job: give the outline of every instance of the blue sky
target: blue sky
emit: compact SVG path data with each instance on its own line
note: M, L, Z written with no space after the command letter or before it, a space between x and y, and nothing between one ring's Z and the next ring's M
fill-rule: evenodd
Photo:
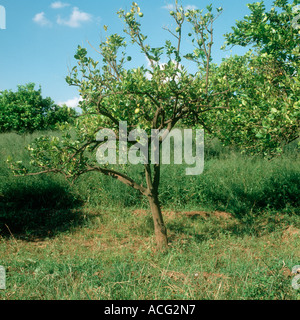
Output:
M60 2L55 0L0 0L0 4L6 8L6 30L0 29L0 90L10 89L16 90L18 84L33 82L42 87L43 96L49 96L57 103L67 102L70 106L75 106L79 96L76 88L68 86L65 80L69 68L75 65L74 55L78 44L87 47L91 56L95 57L96 52L88 45L87 40L96 48L106 35L102 25L109 25L108 33L120 33L123 29L123 25L116 13L120 8L129 9L132 1L120 0L103 1L99 0L64 0ZM233 48L232 52L219 50L224 41L223 34L229 31L236 21L243 18L250 11L245 4L255 2L250 0L182 0L181 3L185 6L194 6L198 8L202 8L211 3L216 7L223 7L224 11L215 24L214 61L219 63L223 57L234 53L241 54L246 51L242 48ZM145 34L149 35L149 44L155 46L163 45L169 34L163 30L163 26L175 27L168 12L168 7L175 2L167 0L136 0L144 14L142 25ZM134 57L132 64L147 64L145 59L136 48L130 48L127 52ZM274 0L264 0L268 9ZM188 37L183 41L183 46L189 47Z

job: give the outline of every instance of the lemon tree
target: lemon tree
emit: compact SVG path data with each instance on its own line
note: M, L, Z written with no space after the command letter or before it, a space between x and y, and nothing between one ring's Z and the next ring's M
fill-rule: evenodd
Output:
M300 76L299 72L300 60L300 40L298 29L294 27L293 23L298 13L294 9L300 1L295 0L291 3L285 0L275 0L271 9L267 11L263 1L249 4L250 14L246 16L233 27L231 32L225 35L227 48L233 45L252 47L244 56L233 56L224 60L215 71L214 81L214 89L222 91L229 86L231 92L229 102L230 108L202 115L200 122L212 133L220 138L224 143L237 145L244 151L253 154L263 154L268 157L281 154L285 145L293 141L299 137L300 110ZM219 101L219 105L225 105L226 101Z
M40 137L29 149L33 164L38 168L37 172L29 173L24 167L15 168L15 172L21 174L39 174L53 172L62 174L69 178L74 179L87 172L95 171L112 177L137 190L149 200L153 218L156 242L159 249L164 249L168 246L167 233L162 214L159 200L160 164L154 163L144 164L144 181L135 181L129 175L124 164L122 172L111 165L99 165L96 160L96 150L102 144L96 138L97 132L103 128L108 128L118 135L120 121L127 121L128 131L140 128L150 134L150 129L159 130L166 129L170 132L177 124L186 119L195 120L199 114L222 108L212 103L209 87L211 71L211 50L213 42L213 23L222 10L220 8L214 13L211 5L205 10L186 10L176 2L174 12L169 12L175 24L175 28L166 30L166 41L159 47L151 47L146 36L142 31L141 21L143 13L135 1L128 12L121 10L117 13L124 22L124 34L111 34L95 49L99 55L99 61L89 57L87 49L79 46L75 55L77 63L66 78L67 84L77 87L82 98L80 105L82 113L78 118L71 134L68 126L61 127L65 133L64 138L52 137ZM133 59L127 53L128 46L135 46L146 57L148 64L131 68L127 65ZM186 22L193 31L193 52L182 54L183 26ZM184 65L187 60L195 62L196 74L190 73ZM214 96L224 96L228 92L214 92ZM108 25L103 28L109 32Z

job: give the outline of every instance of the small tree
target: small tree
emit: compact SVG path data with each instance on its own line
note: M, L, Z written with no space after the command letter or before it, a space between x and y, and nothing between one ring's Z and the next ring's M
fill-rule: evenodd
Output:
M147 43L147 36L142 33L140 19L144 16L138 5L133 2L130 13L120 9L117 15L125 21L124 33L128 35L132 45L136 46L145 56L149 65L131 69L125 67L126 63L132 59L124 52L128 44L125 37L115 34L110 35L99 46L98 52L102 59L102 64L87 56L86 48L79 47L75 56L78 62L66 79L68 84L79 88L82 99L80 106L83 112L76 122L76 137L72 136L67 132L61 140L56 137L40 137L30 149L33 164L39 167L40 171L32 174L38 174L52 172L59 172L70 178L75 178L87 172L96 171L116 179L135 189L148 198L153 217L156 240L159 249L167 248L167 231L164 223L159 200L160 163L144 163L145 182L139 183L135 181L124 172L117 171L110 165L99 165L96 160L95 151L103 142L97 141L96 135L101 128L111 128L118 137L119 121L127 121L129 130L141 128L148 132L152 129L160 130L167 129L169 133L180 121L187 120L194 121L202 113L221 108L215 104L215 99L221 95L227 94L226 90L221 93L213 92L210 81L211 52L213 43L213 24L217 16L212 13L212 6L207 7L207 13L203 15L203 10L185 10L176 3L176 10L169 12L176 24L175 30L166 29L171 34L172 39L166 41L163 47L151 47ZM183 26L186 20L192 28L194 37L189 33L195 50L191 53L182 54ZM197 74L191 74L182 64L184 58L194 61L197 67ZM18 173L26 174L26 168L19 168ZM164 138L159 140L159 148ZM221 8L216 11L221 13Z
M31 133L36 130L54 129L56 124L68 121L72 121L72 116L76 115L76 111L65 106L61 107L57 106L49 97L43 99L41 92L41 88L35 90L35 83L30 83L25 85L19 85L17 92L7 91L7 90L0 92L0 132L5 132L14 131L20 133L24 133L28 132Z

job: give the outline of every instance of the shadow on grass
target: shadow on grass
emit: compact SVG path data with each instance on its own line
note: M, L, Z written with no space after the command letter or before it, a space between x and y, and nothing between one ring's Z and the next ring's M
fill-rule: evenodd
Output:
M299 211L295 209L284 212L272 211L266 211L259 214L237 215L232 214L231 218L227 219L209 218L205 219L198 216L187 217L177 220L172 220L167 223L167 227L172 235L172 239L176 239L176 235L192 239L197 243L201 243L210 240L218 239L224 235L228 236L241 237L250 236L259 238L260 237L271 234L274 232L287 230L291 226L298 228L300 228L299 216Z
M80 209L82 203L66 184L46 178L42 180L19 180L15 182L9 182L3 186L0 201L0 232L1 236L5 237L13 235L14 237L29 240L42 239L52 237L73 227L83 223L83 215Z

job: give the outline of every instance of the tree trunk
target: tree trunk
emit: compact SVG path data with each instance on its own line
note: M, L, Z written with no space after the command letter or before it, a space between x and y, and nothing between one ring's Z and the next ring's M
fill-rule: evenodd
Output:
M158 250L163 251L167 249L168 247L167 230L164 224L163 218L157 194L152 194L148 196L154 223L155 235Z

